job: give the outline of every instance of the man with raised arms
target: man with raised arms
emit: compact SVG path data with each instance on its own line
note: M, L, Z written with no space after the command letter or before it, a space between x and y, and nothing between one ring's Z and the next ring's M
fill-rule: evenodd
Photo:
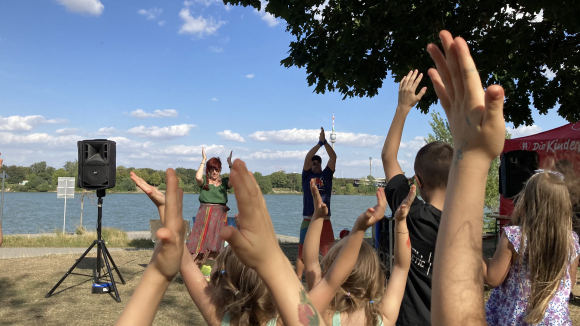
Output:
M324 257L328 251L334 244L334 235L330 218L331 214L330 205L333 177L335 170L336 160L337 156L330 144L326 141L324 129L321 127L319 142L307 153L304 163L302 174L303 204L303 219L300 230L300 237L298 253L298 257L296 263L296 269L297 275L301 280L304 269L304 263L302 259L302 252L304 241L314 210L313 198L310 189L310 180L315 178L315 183L321 196L323 201L328 206L328 216L324 217L324 222L320 240L320 252ZM316 155L317 151L324 145L329 157L326 167L322 170L322 160L320 156Z

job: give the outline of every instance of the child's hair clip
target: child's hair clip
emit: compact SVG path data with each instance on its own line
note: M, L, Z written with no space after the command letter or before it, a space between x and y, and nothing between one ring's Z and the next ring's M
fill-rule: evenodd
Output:
M374 302L374 300L372 300L368 303L373 304Z
M227 271L224 270L222 270L220 274L223 274Z
M240 291L239 290L235 292L234 295L235 296L237 296L238 295Z
M350 292L348 292L347 295L347 297L350 297Z

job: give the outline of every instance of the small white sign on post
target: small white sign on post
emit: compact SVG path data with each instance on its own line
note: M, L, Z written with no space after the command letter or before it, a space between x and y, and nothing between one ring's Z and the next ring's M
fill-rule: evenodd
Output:
M66 219L66 198L74 198L75 184L75 177L58 177L57 198L64 198L65 200L64 207L63 228L62 232L65 233Z

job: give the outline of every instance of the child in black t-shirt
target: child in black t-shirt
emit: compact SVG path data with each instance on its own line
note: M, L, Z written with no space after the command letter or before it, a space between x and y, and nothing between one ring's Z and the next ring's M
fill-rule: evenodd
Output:
M417 154L414 165L415 173L414 180L418 189L418 193L425 202L415 197L407 218L407 222L412 250L412 261L406 284L405 294L402 302L397 325L430 325L431 285L435 247L440 220L446 193L447 181L453 155L453 147L446 143L440 142L434 142L424 146ZM398 152L405 120L411 108L415 106L426 91L425 87L416 95L416 89L422 78L416 69L402 79L399 88L398 105L382 151L382 160L386 178L388 182L384 192L391 211L395 211L410 191L409 181L404 175L397 159Z

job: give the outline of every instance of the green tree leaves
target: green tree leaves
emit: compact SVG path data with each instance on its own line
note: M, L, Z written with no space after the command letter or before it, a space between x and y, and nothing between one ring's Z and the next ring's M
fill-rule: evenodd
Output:
M398 82L412 69L418 69L425 74L434 64L425 50L427 43L439 43L438 32L446 28L454 35L459 35L467 40L484 86L495 84L503 86L506 92L505 119L516 126L533 124L530 106L534 106L543 115L560 103L558 114L569 121L577 121L580 117L577 105L580 101L580 57L577 52L580 41L580 7L572 2L567 3L532 0L509 1L509 8L506 1L454 0L447 1L389 0L333 0L321 11L313 7L322 5L323 0L268 0L265 11L287 21L287 29L296 39L289 44L288 56L280 61L282 66L306 68L307 82L318 94L336 90L346 97L376 96L388 75ZM428 86L428 91L417 106L425 114L438 100L427 75L418 87ZM225 4L261 7L260 0L224 0Z

